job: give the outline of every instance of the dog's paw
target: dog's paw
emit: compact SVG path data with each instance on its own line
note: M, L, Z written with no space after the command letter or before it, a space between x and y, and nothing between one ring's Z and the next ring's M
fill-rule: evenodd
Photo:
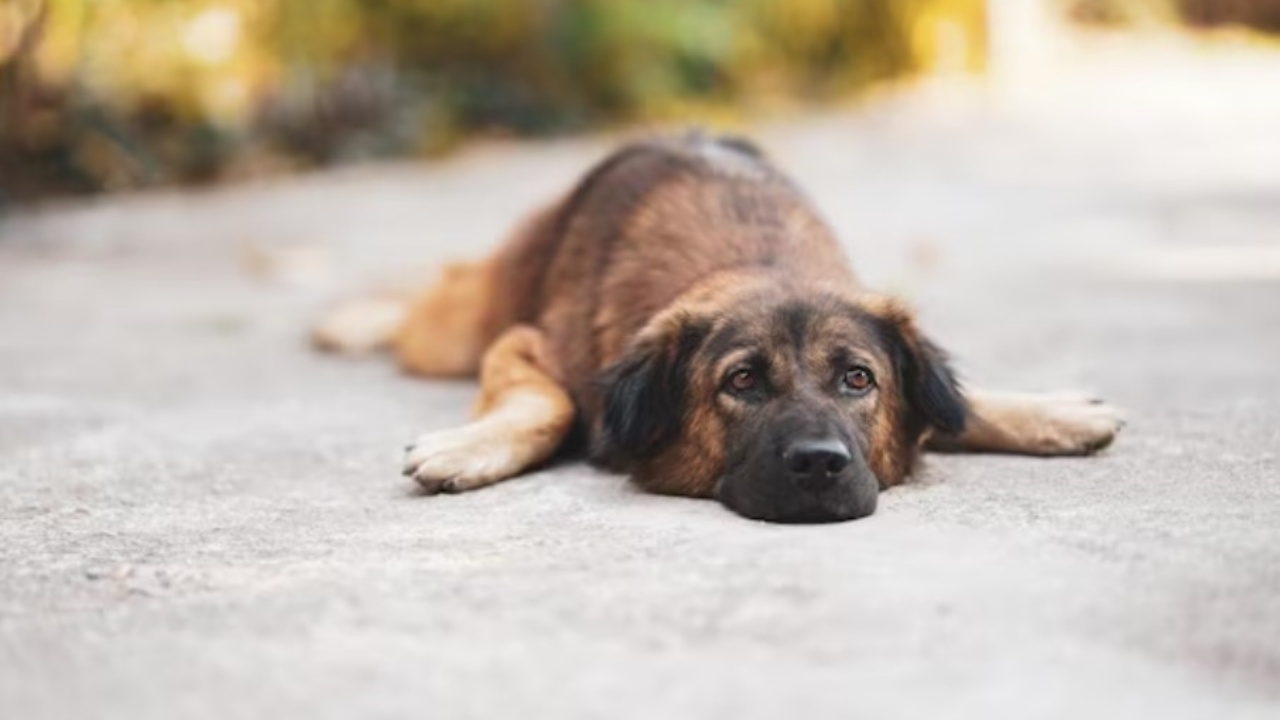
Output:
M328 312L312 330L311 341L316 348L324 351L354 355L370 353L388 346L407 314L407 305L401 299L389 296L370 296L351 299L341 303Z
M1033 445L1041 455L1090 455L1108 447L1125 425L1125 420L1117 408L1091 395L1080 393L1058 393L1045 397L1039 423L1034 432Z
M461 492L485 486L512 476L519 468L513 468L513 457L505 440L490 433L481 424L472 424L465 427L434 432L421 436L407 448L403 474L414 479L426 493Z

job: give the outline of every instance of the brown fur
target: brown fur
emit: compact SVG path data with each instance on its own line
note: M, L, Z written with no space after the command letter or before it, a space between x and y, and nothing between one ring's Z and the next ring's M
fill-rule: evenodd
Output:
M919 331L904 306L860 288L833 233L795 188L752 149L736 141L689 138L638 143L622 149L591 171L570 194L528 219L492 259L453 266L408 309L405 321L388 337L401 367L423 375L482 375L476 422L466 428L423 436L405 468L427 489L468 489L514 475L549 458L578 420L603 463L629 470L646 489L682 495L711 496L726 472L730 426L748 417L753 409L716 389L732 357L695 351L711 338L738 335L762 345L771 383L803 395L860 429L867 463L883 487L907 478L925 438L934 448L1048 454L1091 451L1108 443L1120 424L1112 411L1080 416L1080 405L1040 396L1013 397L967 392L968 405L957 395L943 356ZM630 373L651 372L678 386L679 417L640 432L664 436L651 453L628 454L610 434L604 396ZM872 397L847 404L822 394L832 356L853 348L879 383ZM791 333L805 335L790 345L776 311L797 303ZM370 347L368 332L350 343L352 350ZM491 454L510 459L494 465L475 460ZM324 345L341 349L345 344L331 332Z

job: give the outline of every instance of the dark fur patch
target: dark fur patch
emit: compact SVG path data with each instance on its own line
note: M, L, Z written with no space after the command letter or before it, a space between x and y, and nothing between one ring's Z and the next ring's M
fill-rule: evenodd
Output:
M777 310L777 320L785 329L791 344L798 355L803 353L809 327L816 310L811 306L802 302L790 302Z
M933 427L948 434L956 434L963 431L968 413L967 405L959 389L957 380L945 351L928 339L921 339L921 348L915 360L916 384L916 400L921 411Z
M878 323L881 336L892 351L892 357L912 410L909 431L914 441L928 426L947 434L957 434L964 430L968 409L945 351L925 337L904 337L902 329L890 320Z
M689 361L706 336L707 328L699 324L683 327L675 339L668 344L655 342L639 348L606 369L599 379L604 391L603 411L601 416L603 446L597 450L600 459L610 463L629 463L636 459L655 455L679 435L685 408Z

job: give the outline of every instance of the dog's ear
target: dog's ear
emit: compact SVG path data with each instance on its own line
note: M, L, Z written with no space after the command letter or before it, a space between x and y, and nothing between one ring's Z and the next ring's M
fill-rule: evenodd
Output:
M886 300L875 314L880 320L881 334L889 348L903 392L910 409L908 430L914 440L929 427L948 435L959 434L964 428L969 410L946 352L918 331L910 313L898 303Z
M627 463L657 454L679 434L684 415L689 362L706 333L705 326L685 319L667 323L668 329L643 334L626 354L603 372L599 379L603 398L599 444L595 450L597 457L612 462Z
M910 385L914 390L913 401L915 408L929 425L945 434L954 435L964 430L968 413L967 403L960 389L946 352L930 340L921 335L913 348L909 347L905 364L905 374Z

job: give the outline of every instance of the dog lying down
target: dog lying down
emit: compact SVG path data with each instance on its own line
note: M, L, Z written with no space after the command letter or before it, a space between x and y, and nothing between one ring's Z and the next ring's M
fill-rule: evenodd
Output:
M840 521L872 514L879 491L908 479L922 449L1050 455L1088 455L1110 444L1123 424L1114 408L1084 396L993 393L958 384L944 352L923 334L904 304L861 288L833 233L797 188L745 140L694 135L627 144L589 171L571 191L525 220L491 258L447 267L439 281L416 297L372 296L342 303L313 330L321 348L350 353L389 349L406 371L427 376L479 376L480 393L470 425L422 435L408 450L403 471L430 493L472 491L533 469L563 449L587 449L594 462L629 474L652 492L716 499L746 517L783 522Z

